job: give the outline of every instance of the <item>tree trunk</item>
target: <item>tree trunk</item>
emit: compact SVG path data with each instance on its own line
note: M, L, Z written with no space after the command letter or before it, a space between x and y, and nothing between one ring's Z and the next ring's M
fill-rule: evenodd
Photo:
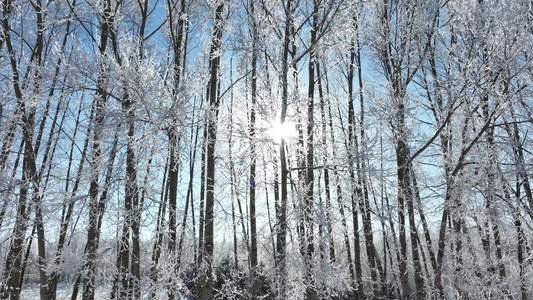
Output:
M322 75L320 71L320 65L318 61L316 63L317 80L319 92L321 113L322 138L324 173L325 200L326 204L326 225L327 233L326 237L328 242L329 248L329 258L332 263L335 263L336 259L335 254L335 247L333 235L332 222L331 190L330 187L329 163L328 156L327 137L328 133L327 128L325 105L324 95L322 83Z
M288 289L287 282L286 257L287 217L287 207L288 195L287 191L288 177L286 150L285 139L281 138L280 148L281 186L281 194L279 200L276 204L276 229L277 233L276 242L276 249L277 281L277 298L282 299L286 298ZM288 60L289 48L291 41L291 34L292 14L293 10L292 5L292 0L287 0L285 7L285 26L284 30L283 43L281 75L282 96L281 107L280 123L284 125L287 114L288 98L288 75L289 65Z
M94 106L95 114L95 118L93 136L92 156L91 163L92 168L91 173L91 181L89 189L89 222L84 261L84 274L81 280L84 286L83 291L83 300L93 300L95 289L94 283L95 279L95 262L99 241L99 220L103 212L98 200L99 190L99 176L100 170L99 166L102 159L102 140L104 117L104 112L107 100L106 85L106 68L102 62L96 89ZM109 1L104 1L104 19L101 25L100 51L103 57L106 51L110 27L114 19Z
M252 70L251 75L251 100L250 123L249 131L250 143L250 173L249 177L250 221L250 235L251 239L250 248L250 261L252 281L250 288L250 293L252 297L256 297L258 292L257 269L258 260L257 245L256 203L256 166L255 133L257 90L257 71L258 49L258 39L257 24L255 16L254 0L250 0L250 16L252 39L252 57L251 66Z
M317 37L318 25L318 17L319 4L318 0L313 0L313 6L310 47L310 54L308 66L308 89L307 118L306 143L307 141L306 172L306 196L304 206L305 241L306 251L304 261L306 269L307 286L306 287L306 299L311 300L317 299L318 296L315 284L313 259L314 249L314 239L313 241L314 229L313 215L314 207L314 101L315 79L315 66L316 54L315 45Z
M360 208L358 198L362 196L361 188L355 174L355 161L354 157L357 155L356 150L357 145L355 133L355 114L353 102L353 85L355 62L356 53L355 52L355 43L353 40L351 43L347 78L348 92L348 139L347 146L349 167L350 179L350 185L352 189L351 197L354 238L354 251L355 257L354 261L357 280L356 285L357 289L356 294L357 299L361 299L364 298L364 284L362 280L361 252L359 232L359 210Z
M207 129L208 137L207 141L206 168L206 193L205 222L204 261L199 271L201 275L197 290L197 298L201 300L209 300L213 295L213 278L212 274L213 266L214 240L214 210L215 202L214 195L215 173L215 156L217 131L217 125L219 101L217 96L219 75L220 57L220 53L222 42L222 27L223 13L225 4L223 0L216 6L210 57L210 67L209 96Z
M169 181L167 177L169 164L170 155L168 153L164 169L163 174L162 186L160 194L160 200L157 218L157 221L155 233L155 241L153 246L151 259L152 263L150 271L150 282L151 294L150 299L154 299L156 296L156 289L155 285L157 284L158 276L158 272L157 270L162 249L163 238L164 232L163 230L167 204L168 194L168 185Z

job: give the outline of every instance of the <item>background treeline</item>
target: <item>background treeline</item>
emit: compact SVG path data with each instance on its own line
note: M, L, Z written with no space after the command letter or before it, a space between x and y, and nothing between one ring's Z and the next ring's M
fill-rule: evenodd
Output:
M533 196L531 187L533 111L533 6L530 0L119 0L0 0L0 298L23 299L37 295L42 299L181 299L523 299L533 298L532 240Z

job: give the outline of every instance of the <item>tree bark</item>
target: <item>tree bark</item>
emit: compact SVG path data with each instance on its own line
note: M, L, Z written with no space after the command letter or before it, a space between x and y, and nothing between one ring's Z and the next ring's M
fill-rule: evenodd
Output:
M91 165L91 181L89 189L89 222L84 259L84 274L81 280L83 284L83 300L94 300L95 284L95 265L96 253L98 249L100 232L99 231L99 220L104 211L98 200L100 187L99 182L100 165L102 158L102 139L104 119L104 111L106 106L107 96L106 90L107 80L104 63L102 63L96 89L94 106L95 114L95 118L93 134L93 139ZM101 31L99 48L101 52L101 56L105 56L111 24L114 22L114 15L112 15L111 2L108 0L104 2L103 20L101 22Z
M277 233L276 242L276 265L278 266L276 274L277 276L277 299L286 299L288 289L287 282L286 257L287 217L287 207L288 195L287 191L288 177L286 150L286 140L282 138L280 142L280 155L281 179L280 183L281 187L280 201L276 203L276 229ZM289 48L291 41L292 11L293 13L292 0L287 0L285 7L285 25L283 39L282 61L281 72L281 83L282 91L280 123L284 124L287 116L288 100L288 76L289 64L288 62Z
M250 293L252 297L256 297L258 293L257 270L258 259L257 238L256 207L256 163L255 136L257 93L257 75L258 47L258 40L257 23L255 13L254 0L250 0L250 18L252 39L251 84L251 99L250 122L249 132L250 146L250 173L249 177L250 221L250 235L251 239L250 248L250 261L252 281L250 288Z
M214 238L214 210L215 202L214 195L215 173L215 157L219 100L217 96L219 76L220 58L220 52L222 44L222 30L223 14L225 5L225 1L219 1L216 7L214 19L212 40L210 54L210 67L209 94L207 130L208 136L207 142L206 165L206 193L205 222L204 261L199 271L201 275L199 285L197 288L197 298L201 300L209 300L213 295L213 276L212 272L213 268Z

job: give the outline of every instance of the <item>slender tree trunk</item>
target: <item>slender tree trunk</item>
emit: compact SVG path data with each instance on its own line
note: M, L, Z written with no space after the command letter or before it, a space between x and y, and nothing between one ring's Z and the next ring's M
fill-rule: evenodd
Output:
M33 194L32 201L40 212L41 198L39 183L37 179L36 158L37 153L34 152L33 141L36 109L36 105L32 104L27 115L21 87L19 84L20 80L17 62L11 41L10 28L8 14L12 8L10 2L6 1L2 4L5 8L2 27L3 35L9 55L12 69L12 85L17 99L16 110L23 114L22 119L22 131L24 143L24 153L22 173L22 182L19 194L19 203L11 241L4 268L2 281L6 284L7 289L2 293L1 298L19 299L21 289L19 284L22 279L23 254L24 238L30 217L30 212L27 208L27 200L30 188L33 184ZM43 46L43 26L42 5L41 1L37 1L35 6L37 17L37 35L34 53L38 60L38 65L35 71L36 85L33 91L37 96L40 91L40 86ZM47 297L47 286L46 261L44 245L44 232L41 213L38 211L36 221L39 228L39 247L38 251L39 257L38 263L40 275L40 298ZM0 158L0 169L3 169L10 150L15 128L13 128L13 132L8 132L8 140L4 143L6 154L2 148Z
M320 71L320 65L318 61L316 63L317 80L320 100L321 115L322 137L323 157L324 171L323 169L324 177L325 196L326 208L326 219L327 237L329 248L329 257L330 261L334 263L336 261L335 254L335 247L333 235L332 222L332 216L331 195L330 182L328 153L327 140L327 125L326 116L324 95L322 83L322 75Z
M183 243L185 239L185 235L186 223L188 214L189 206L190 205L192 214L193 224L192 228L194 229L194 209L193 202L194 204L193 191L194 169L196 158L199 127L198 126L193 134L192 129L190 137L191 141L194 133L194 143L190 148L189 153L193 153L190 157L189 166L189 181L187 190L186 201L186 205L184 215L182 221L181 228L181 232L180 239L178 245L178 254L177 261L178 269L181 265L181 260L183 252ZM194 121L194 111L192 118ZM195 237L194 231L192 236ZM200 109L202 106L200 103Z
M11 40L11 23L9 18L13 9L13 4L11 0L3 0L2 7L2 32L0 35L0 52L2 49L2 45L5 43L8 53L13 75L13 88L17 99L12 120L8 129L7 129L0 154L0 170L3 171L8 157L11 150L16 131L17 126L24 113L24 104L22 96L22 92L19 85L19 73L16 59Z
M237 228L235 214L235 205L234 205L237 187L237 180L235 172L235 165L233 159L233 110L234 96L233 89L230 93L229 122L228 127L229 127L228 150L228 155L230 171L230 196L231 200L232 220L233 232L234 254L234 269L238 271L239 270L237 249L238 245L237 240ZM233 57L230 61L230 85L233 85ZM249 250L248 254L251 260L253 255L249 248L247 249ZM244 230L244 223L242 219L242 210L241 212L241 222L243 226L243 232ZM253 149L251 149L252 161L253 165ZM250 208L252 211L252 205L250 201ZM250 194L250 200L252 200L252 196ZM249 223L255 222L255 218L254 220ZM254 191L254 198L255 196L255 189ZM240 208L240 201L239 206ZM255 206L254 211L255 213ZM252 240L253 243L253 237Z
M169 241L169 250L172 254L176 249L177 241L177 191L179 167L180 158L179 155L179 150L181 142L181 138L176 134L169 132L170 146L170 164L168 169L169 171L169 227L170 234Z
M288 195L287 191L288 175L285 139L281 138L280 146L281 188L281 192L279 200L276 205L277 222L276 227L277 234L276 241L276 249L277 281L277 299L286 299L288 289L287 282L286 257L287 233L287 207ZM285 6L285 24L283 42L281 77L282 96L281 107L280 123L284 124L287 116L288 100L288 75L289 65L288 60L289 48L291 41L291 34L292 15L293 9L292 4L292 0L287 0Z
M363 231L365 238L365 245L371 276L373 292L372 293L373 297L378 298L382 289L379 286L378 272L382 276L382 268L374 245L374 241L371 216L370 211L370 206L366 176L365 150L364 107L364 95L362 75L361 54L361 48L359 38L359 26L358 22L359 16L354 20L356 31L355 52L356 50L355 60L357 71L357 75L360 105L360 145L355 132L353 135L355 145L355 159L357 170L358 180L357 184L360 190L359 204L362 214ZM352 126L355 131L355 119Z
M528 294L526 284L524 280L524 257L525 239L521 221L519 214L515 214L514 220L514 224L516 228L517 232L518 239L517 248L517 257L519 265L520 286L521 298L523 300L528 299ZM517 196L520 196L519 190L517 190ZM519 197L516 198L519 199Z
M210 55L210 67L209 96L207 129L208 137L207 141L206 166L206 193L205 222L204 261L199 270L201 276L200 281L197 287L197 298L201 300L209 300L213 295L213 278L212 274L213 266L214 240L214 211L215 201L214 197L215 169L216 132L218 115L219 100L217 96L219 76L220 59L221 61L220 53L222 42L222 22L225 3L221 1L216 8L215 13L212 41Z
M306 251L304 261L306 265L307 278L306 295L306 299L311 300L317 299L318 296L315 284L313 259L314 251L314 239L313 241L314 229L313 214L314 208L314 106L315 78L315 62L317 58L315 47L317 37L318 25L318 20L319 0L314 0L313 4L312 23L311 27L310 54L308 66L308 84L307 123L306 138L307 142L306 171L306 196L304 205L305 233L305 237Z
M108 192L113 174L114 161L116 156L118 144L118 130L115 134L114 141L112 146L105 178L101 190L99 199L94 198L94 202L90 203L89 212L89 221L88 240L84 252L85 260L80 279L77 279L73 289L72 300L76 299L80 282L83 283L83 289L82 300L94 300L96 275L96 253L99 247L101 231L102 221L106 206ZM97 190L94 196L98 197Z
M164 231L163 231L167 205L169 180L167 179L170 155L168 153L163 173L163 177L162 186L160 194L160 200L158 212L157 222L155 234L156 234L155 241L153 247L151 261L152 259L152 263L150 271L150 280L151 294L150 299L154 299L156 296L156 286L158 279L158 270L157 270L162 249Z
M250 288L250 293L252 297L256 297L258 292L258 284L256 271L258 262L256 211L256 166L255 133L257 90L257 75L258 45L258 39L257 24L255 16L254 0L250 0L250 16L252 36L252 59L251 63L252 67L251 77L251 100L250 123L249 131L250 141L250 156L251 160L250 167L249 183L250 215L250 235L251 239L250 248L250 261L252 281Z
M107 80L105 74L106 72L105 67L102 63L96 89L94 106L95 114L91 166L92 166L91 175L91 181L89 189L90 202L89 203L89 224L84 259L83 275L81 281L84 285L83 292L83 300L93 300L95 289L94 283L95 279L95 262L99 241L99 220L103 211L98 199L100 187L99 182L100 165L102 158L102 139L104 118L104 114L107 98L106 88ZM104 19L101 25L100 50L102 57L106 52L110 27L110 24L114 22L114 17L112 14L110 1L104 1Z
M174 116L168 132L171 149L169 176L169 228L170 234L169 247L171 259L177 259L174 266L175 274L178 273L179 267L180 253L175 255L178 246L177 233L177 208L178 176L180 159L181 131L178 127L178 120ZM174 72L172 89L173 105L173 109L177 109L178 103L177 98L181 82L182 68L182 57L185 62L184 52L182 53L184 30L185 0L180 0L179 5L169 0L167 2L168 19L170 24L169 28L170 36L170 40L174 57L172 66ZM177 296L174 288L170 288L168 296L170 300L176 299ZM177 10L177 16L173 13ZM178 20L175 26L175 18Z
M270 206L269 195L268 182L265 181L265 199L267 210L268 226L269 224L270 233L269 237L271 244L272 248L273 260L275 263L276 251L275 242L275 238L274 236L275 230L272 224L272 220ZM266 181L267 177L267 162L265 157L265 153L263 151L263 174ZM274 177L276 178L275 180L275 184L277 184L277 172L275 172ZM279 190L275 186L274 190L274 194L275 193ZM277 166L277 162L274 162L274 167L276 168ZM277 198L276 195L275 198Z
M54 265L58 268L60 268L62 261L62 256L68 229L76 200L75 198L81 181L81 177L88 151L91 132L90 127L88 127L81 156L80 162L73 187L70 193L70 199L68 199L68 205L64 204L62 212L61 223L59 233L58 245L56 251ZM65 191L67 194L69 191L70 173L76 137L78 130L82 108L82 101L80 101L80 105L78 111L75 124L73 137L70 149L69 160L69 164L67 169L67 173ZM56 298L57 286L61 272L59 272L54 270L50 275L48 284L49 288L49 300L55 300ZM91 110L89 121L91 123L93 119L94 110Z
M131 198L131 212L127 213L131 215L129 227L132 244L131 255L131 265L129 271L131 275L129 282L129 287L132 299L140 299L141 295L141 278L140 227L144 197L140 197L138 182L137 183L138 171L137 156L135 152L136 143L135 132L137 99L128 92L123 100L122 106L125 111L129 126L127 136L126 196L126 198ZM138 36L137 63L140 65L144 57L145 30L147 25L148 20L149 0L144 0L144 2L139 2L139 6L141 13L141 17ZM148 164L145 182L147 181L150 171L152 156L148 160ZM143 195L146 193L143 188ZM135 71L139 72L138 67ZM124 261L121 265L125 266Z
M341 180L336 164L333 167L333 173L336 185L336 193L339 212L341 216L341 223L343 230L344 241L347 260L352 284L352 288L356 289L356 277L350 244L349 237L347 222L344 209L345 205L343 201L343 194L340 180ZM328 119L329 131L331 137L332 151L332 156L337 158L337 150L333 120L330 98L327 96ZM326 79L326 86L328 86L327 73L325 73ZM327 90L329 91L329 87Z
M362 202L357 200L358 198L362 197L361 188L355 174L355 161L354 156L357 156L356 149L357 145L355 133L355 113L353 101L353 85L355 62L356 55L355 48L355 41L351 42L347 79L348 91L348 139L347 144L350 180L350 184L352 188L351 200L352 204L352 211L354 238L354 251L355 257L354 261L357 281L355 286L357 287L356 296L357 299L365 297L364 284L362 280L361 252L359 232L359 210L361 207L357 204Z
M201 163L200 188L200 193L199 224L199 234L198 245L197 266L199 269L203 261L204 253L204 243L205 221L205 182L206 161L207 139L207 119L204 124L202 144L202 153L200 163Z
M411 177L412 183L414 190L414 196L416 200L417 207L422 225L423 225L424 236L427 244L429 256L431 264L434 272L437 268L437 265L432 241L429 228L422 205L420 197L420 193L414 170L411 169Z
M398 195L400 230L400 247L402 255L402 260L400 263L402 275L402 288L404 297L410 295L410 289L407 275L403 269L407 270L407 244L405 232L405 204L407 204L408 218L410 230L411 252L413 258L413 262L415 275L415 293L418 299L425 299L424 281L419 257L417 239L416 225L414 217L414 209L410 175L409 173L410 155L408 147L405 126L404 107L403 100L403 96L397 94L397 101L401 101L397 108L397 130L396 137L397 139L396 152L398 175Z

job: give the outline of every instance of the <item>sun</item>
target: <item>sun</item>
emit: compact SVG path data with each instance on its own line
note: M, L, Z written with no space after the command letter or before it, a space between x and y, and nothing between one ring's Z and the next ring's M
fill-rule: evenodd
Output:
M286 121L282 123L278 120L272 123L270 128L267 132L269 137L277 144L281 143L281 140L284 139L284 140L295 137L297 136L296 129L294 123Z

